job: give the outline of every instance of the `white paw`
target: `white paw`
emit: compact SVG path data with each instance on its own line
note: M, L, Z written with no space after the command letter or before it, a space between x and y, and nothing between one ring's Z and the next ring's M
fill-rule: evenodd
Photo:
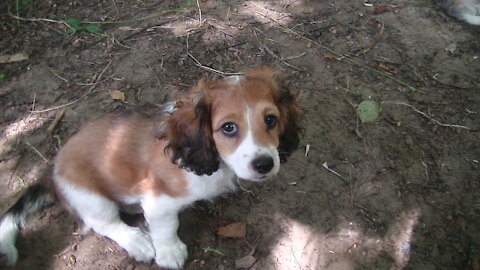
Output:
M137 261L149 263L155 256L155 250L149 235L145 233L138 228L128 227L130 229L119 232L121 235L115 239L119 245L125 249L128 252L129 256L133 258Z
M182 268L185 261L188 255L187 246L178 238L173 241L160 244L155 246L156 248L156 252L155 261L158 266L171 269L178 269Z
M6 265L7 265L11 266L15 264L18 258L18 253L16 247L11 243L0 243L0 264L1 266L2 262Z

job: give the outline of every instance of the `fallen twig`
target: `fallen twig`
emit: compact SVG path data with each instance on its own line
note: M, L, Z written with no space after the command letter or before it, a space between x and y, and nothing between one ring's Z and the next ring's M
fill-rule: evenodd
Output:
M10 10L11 10L10 6L7 8L8 12L9 16L10 16L15 19L23 21L40 22L46 22L63 24L69 27L69 25L64 21L56 20L45 18L24 18L14 14L12 14Z
M340 178L342 180L344 184L348 185L349 184L347 179L346 179L341 175L335 171L329 168L327 162L325 162L321 165L330 172L334 174Z
M432 118L425 113L419 110L413 106L409 104L403 102L389 101L383 101L382 104L390 104L401 105L409 107L417 113L421 114L423 116L436 124L440 126L446 127L450 127L459 128L467 130L473 130L470 128L465 126L453 124L445 124L438 121Z
M32 109L31 113L42 113L59 109L69 106L76 103L89 94L95 87L98 83L100 79L111 63L111 60L105 67L102 71L95 79L95 83L90 87L88 91L87 91L78 98L75 100L62 105L57 106L53 107L43 110L37 110L33 111Z
M53 121L47 129L47 134L50 135L51 135L53 131L56 127L60 121L63 117L65 112L65 108L64 107L61 111L57 112L57 113L54 120Z
M54 71L48 66L45 66L47 69L48 70L54 75L63 81L67 83L69 82L69 80L61 76Z
M280 57L276 54L267 46L261 42L257 35L255 30L252 30L252 31L256 38L260 46L260 48L264 50L272 56L283 63L287 66L298 71L302 71L301 69L286 62L286 60L300 57L304 55L305 53L300 54L299 56L291 57L287 59Z
M383 33L385 25L382 21L380 30L375 40L371 46L364 50L356 54L356 56L358 56L366 53L373 49L377 44L379 42L380 38Z
M50 162L42 153L31 144L27 141L24 142L31 147L45 162L49 164Z
M269 48L265 45L263 45L263 48L270 54L275 58L277 59L287 66L298 71L302 71L303 70L295 66L290 64L283 59L285 58L280 57L277 55Z
M188 53L188 56L195 62L196 66L197 66L208 71L219 74L223 76L230 76L237 75L241 75L244 73L231 73L219 71L215 69L205 66L198 61L191 53Z

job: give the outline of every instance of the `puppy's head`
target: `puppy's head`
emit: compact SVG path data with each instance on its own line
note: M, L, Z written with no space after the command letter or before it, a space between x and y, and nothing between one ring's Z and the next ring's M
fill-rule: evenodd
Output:
M298 147L301 115L296 95L292 94L278 78L278 74L266 66L248 70L241 76L234 76L211 82L201 80L187 96L181 98L177 103L176 109L168 119L167 137L169 141L168 147L172 150L172 160L181 166L198 174L210 174L217 170L221 160L233 170L238 177L248 180L262 180L274 175L279 171L280 165L292 151Z

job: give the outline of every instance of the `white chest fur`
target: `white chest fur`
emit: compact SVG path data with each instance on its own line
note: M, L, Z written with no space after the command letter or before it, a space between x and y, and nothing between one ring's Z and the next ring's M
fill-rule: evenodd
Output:
M196 175L190 172L187 174L188 188L188 194L186 199L195 201L205 199L211 199L216 196L222 193L234 190L235 189L234 180L235 176L234 172L227 167L221 167L220 169L209 176L205 175L201 176Z

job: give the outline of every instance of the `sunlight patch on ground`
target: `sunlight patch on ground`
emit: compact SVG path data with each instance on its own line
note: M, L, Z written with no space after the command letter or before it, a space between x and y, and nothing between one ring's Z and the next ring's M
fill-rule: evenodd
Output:
M199 21L191 18L189 18L185 20L177 20L166 24L160 27L161 28L168 29L173 32L172 33L173 35L177 37L181 37L186 36L191 33L195 30L199 29L200 25Z
M249 20L242 20L238 21L238 18L253 18L257 21L266 25L274 25L278 24L285 25L292 22L294 13L301 13L305 11L305 7L302 0L282 0L278 1L241 1L238 6L233 5L219 11L220 18L213 18L206 8L201 17L198 12L194 17L181 20L177 20L166 24L160 27L169 30L177 37L184 37L194 33L202 29L206 30L202 34L202 41L207 44L210 44L227 40L233 40L238 34L241 28L249 24ZM216 8L215 3L209 3L212 9ZM231 13L230 7L236 12Z
M285 216L280 216L277 220L281 222L281 226L283 229L283 234L273 248L271 253L271 257L274 264L273 269L283 270L298 269L329 269L329 265L341 265L344 270L353 269L353 267L348 261L340 262L337 255L342 249L346 250L349 242L356 241L358 237L358 232L347 229L338 232L338 236L331 236L315 231L311 226L303 224L295 220ZM340 239L337 243L336 239Z
M270 23L286 25L292 21L292 14L286 12L284 8L279 5L285 1L272 2L274 1L248 1L241 7L239 7L239 13L253 16L259 22L268 24ZM297 5L303 1L296 1ZM283 5L286 6L286 4Z
M49 119L46 115L42 114L29 114L7 125L4 129L3 133L0 138L0 155L7 153L12 150L16 143L15 140L19 137L28 133L40 127L46 123Z
M396 267L391 269L402 269L407 266L410 258L411 244L413 238L414 230L418 222L421 215L420 210L415 208L403 213L389 229L389 231L385 237L386 246L390 248L389 254L394 260L396 264Z
M274 265L272 269L284 270L291 269L337 269L346 270L355 269L359 266L374 263L376 258L386 253L393 259L395 265L390 265L390 269L402 269L407 266L410 256L410 248L413 237L413 232L420 216L420 209L412 209L401 214L390 226L387 233L383 238L378 235L365 233L363 228L351 221L343 220L334 228L325 233L320 232L311 226L304 224L289 217L278 214L276 219L283 230L283 234L273 248L270 256Z

